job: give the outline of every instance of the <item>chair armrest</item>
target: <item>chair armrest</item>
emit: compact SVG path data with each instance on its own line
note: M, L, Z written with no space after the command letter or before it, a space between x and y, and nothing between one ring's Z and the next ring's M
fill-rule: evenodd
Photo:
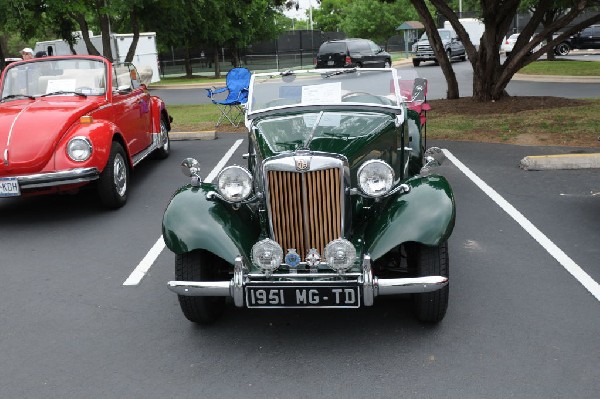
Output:
M221 93L229 89L227 87L223 87L219 88L213 87L212 89L208 88L204 89L207 90L207 97L212 98L213 95L216 94Z

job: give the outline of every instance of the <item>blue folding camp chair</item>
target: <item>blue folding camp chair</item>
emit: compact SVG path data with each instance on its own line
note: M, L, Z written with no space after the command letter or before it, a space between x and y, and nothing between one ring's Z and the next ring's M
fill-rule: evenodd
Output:
M220 110L221 114L215 126L219 126L225 119L230 122L233 126L238 127L244 114L244 107L248 99L248 89L250 81L251 73L247 68L234 68L229 71L226 76L226 87L207 89L207 95L211 100ZM227 97L223 100L216 99L213 95L228 91Z

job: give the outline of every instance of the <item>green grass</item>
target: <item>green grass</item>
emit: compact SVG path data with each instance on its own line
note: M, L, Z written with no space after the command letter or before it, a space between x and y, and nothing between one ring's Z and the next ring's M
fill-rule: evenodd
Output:
M220 113L216 106L213 104L203 104L199 105L168 105L167 108L169 113L173 118L172 131L177 132L199 131L214 130L214 126L219 117Z
M469 117L461 113L452 114L436 115L434 108L428 116L427 123L427 134L429 138L468 141L499 142L507 142L520 143L524 137L531 141L525 144L538 144L542 141L548 145L565 145L595 147L599 146L600 106L600 99L590 99L585 105L531 110L498 114L473 114L477 117ZM467 117L472 123L464 123Z
M538 75L552 75L575 76L600 76L600 62L588 61L562 60L549 61L543 60L539 60L531 63L520 70L519 73Z

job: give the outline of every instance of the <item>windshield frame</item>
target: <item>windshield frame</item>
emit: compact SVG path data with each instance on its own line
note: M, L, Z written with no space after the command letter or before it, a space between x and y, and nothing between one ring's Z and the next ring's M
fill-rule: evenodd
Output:
M298 110L313 112L325 109L336 109L343 110L358 109L371 110L378 109L388 113L402 114L405 106L404 101L400 93L397 70L393 68L367 68L357 69L342 68L338 69L324 69L302 70L253 74L251 77L248 102L246 108L247 126L253 119L271 114L277 114L283 111ZM345 102L326 99L322 101L307 103L300 102L289 104L276 105L258 108L254 107L256 99L254 97L256 85L269 84L274 84L284 88L284 84L299 78L297 83L302 83L302 78L306 78L308 83L310 77L315 78L309 86L313 86L316 79L324 84L336 82L336 78L351 79L353 75L360 77L361 74L376 74L387 75L391 85L393 84L393 91L388 91L389 104L378 104L366 102Z
M107 98L110 84L107 77L107 73L110 69L110 63L102 57L94 56L55 56L15 62L8 65L2 73L2 79L0 83L0 98L9 98L14 95L36 99L50 95L69 95L98 97ZM98 78L99 85L93 87L85 85L86 89L78 92L73 88L67 87L67 85L78 84L78 75L87 81L91 79ZM71 77L64 74L65 70L72 71L84 71ZM88 68L79 68L77 63L87 63ZM73 63L74 68L64 69L59 66L68 66ZM87 79L85 71L98 71L96 74L88 73ZM42 79L47 86L43 91L39 88L43 86ZM23 75L27 75L19 84L18 80L23 79ZM48 84L52 80L52 87Z

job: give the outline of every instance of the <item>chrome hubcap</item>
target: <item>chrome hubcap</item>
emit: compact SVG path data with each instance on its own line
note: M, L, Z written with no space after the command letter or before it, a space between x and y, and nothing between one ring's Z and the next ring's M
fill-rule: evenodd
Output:
M125 162L121 154L117 154L114 160L113 168L114 182L114 186L119 196L124 196L126 192L127 188L127 172Z
M162 120L160 124L161 132L161 139L163 143L163 149L164 151L168 151L169 149L169 143L167 127L163 121Z

